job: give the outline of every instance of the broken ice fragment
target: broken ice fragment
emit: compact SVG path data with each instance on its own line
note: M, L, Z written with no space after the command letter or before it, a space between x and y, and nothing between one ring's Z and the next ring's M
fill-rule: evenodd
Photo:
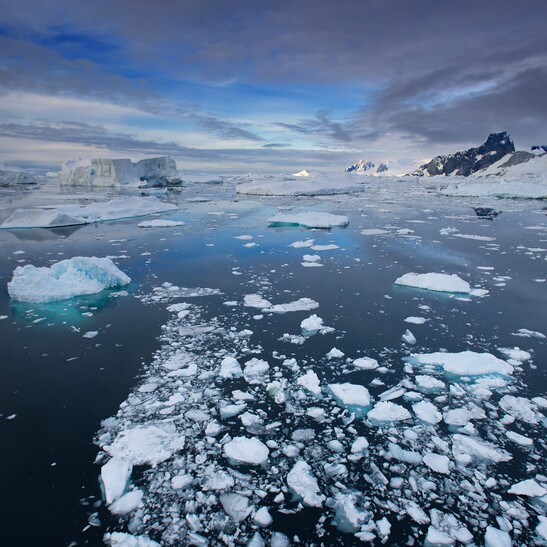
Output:
M304 461L300 459L294 466L287 476L287 484L291 491L301 499L304 505L312 507L321 507L326 498L321 493L316 479L313 474L309 465Z
M238 437L234 438L223 446L225 456L231 461L237 464L260 465L267 461L269 453L269 448L256 438Z
M132 471L132 464L126 460L120 457L114 457L101 467L101 479L103 486L105 495L106 503L110 504L120 497L124 493L130 476Z

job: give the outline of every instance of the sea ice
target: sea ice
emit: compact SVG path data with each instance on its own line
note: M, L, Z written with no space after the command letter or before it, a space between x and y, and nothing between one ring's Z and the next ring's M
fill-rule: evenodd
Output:
M547 489L540 485L533 479L527 479L522 481L511 486L507 493L523 496L536 497L541 497L547 495Z
M461 293L471 293L471 288L469 283L465 281L455 274L429 273L422 274L408 273L396 279L395 284L434 291L440 292Z
M226 357L222 360L219 375L219 376L225 379L232 378L238 378L242 376L243 372L241 366L237 360L233 357Z
M423 462L430 468L434 471L443 474L449 474L449 465L450 461L448 457L444 455L437 454L431 453L427 453L423 458Z
M104 534L104 542L112 547L161 547L160 544L150 539L146 536L136 536L126 533L116 532Z
M417 325L425 323L427 320L427 319L422 317L418 317L410 316L411 317L407 317L404 321L412 324L417 324Z
M316 373L312 370L308 370L305 375L302 376L297 379L297 384L302 386L310 392L315 395L320 395L321 393L320 381Z
M30 265L18 266L13 273L12 279L7 285L9 295L15 300L32 303L46 303L69 299L78 296L98 293L105 289L127 285L131 280L127 275L117 268L110 258L84 257L75 257L55 263L50 267L37 267Z
M236 437L224 445L223 449L226 456L229 460L238 464L261 465L267 461L269 453L269 448L256 438Z
M262 309L265 312L269 312L281 314L289 312L305 311L309 311L318 308L319 304L315 301L309 298L304 297L292 302L287 303L283 304L272 305L271 307Z
M106 452L113 456L118 456L125 459L134 465L148 465L155 466L160 463L167 460L176 452L180 450L184 447L184 437L179 435L174 429L167 426L145 425L147 426L139 426L120 432L112 443L103 447Z
M458 376L477 376L493 374L510 375L513 373L513 367L506 362L497 358L493 355L488 353L479 353L471 351L464 351L457 353L440 352L427 354L412 354L407 359L410 363L423 366L426 365L432 365L441 368L444 372Z
M376 404L368 414L367 417L371 422L376 424L402 421L411 419L411 414L407 409L398 404L387 401L381 401Z
M261 296L257 294L249 294L244 296L244 306L249 307L260 309L269 308L272 306L271 302L265 299Z
M496 463L512 460L512 456L507 452L488 442L481 439L459 434L453 435L453 444L452 451L457 460L461 462L475 458L480 460L484 460Z
M323 228L328 229L334 227L344 227L349 224L349 220L347 216L339 215L335 215L330 213L318 212L304 212L302 213L289 214L287 213L280 213L269 219L270 226L303 226L309 228Z
M101 467L101 479L103 486L105 495L106 503L110 504L122 496L125 490L132 471L132 463L121 457L114 457Z
M153 220L143 221L138 224L139 227L144 228L172 227L183 226L186 224L181 221L176 221L164 219L155 219Z
M411 331L407 329L401 338L406 343L412 345L416 344L417 341L415 337Z
M506 412L517 419L527 423L535 425L541 420L542 416L537 407L532 401L523 397L518 397L510 395L504 395L499 402L500 407Z
M361 370L372 370L378 368L379 364L377 360L369 357L362 357L354 360L353 365L357 368Z
M491 526L488 526L485 533L484 542L484 547L511 547L512 543L510 535L506 532Z
M435 405L428 401L421 401L414 404L413 409L417 417L423 421L432 424L437 424L442 420L442 416Z
M310 507L321 507L326 498L321 493L316 479L311 470L311 467L304 461L300 459L294 466L287 476L287 486L301 499L303 504Z
M368 390L365 386L348 383L343 383L341 384L329 384L328 386L335 397L344 405L354 405L364 407L368 407L370 404L370 395Z
M237 523L243 521L251 512L253 508L249 505L249 501L247 497L236 493L228 493L220 496L220 501L225 512L229 516Z
M132 490L134 491L128 492L112 503L109 507L110 512L117 515L123 515L128 514L136 510L141 504L143 497L143 492L140 490Z

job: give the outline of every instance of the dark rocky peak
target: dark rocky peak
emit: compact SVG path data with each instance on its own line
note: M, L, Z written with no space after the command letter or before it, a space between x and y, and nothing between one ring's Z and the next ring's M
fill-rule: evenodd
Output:
M532 152L533 151L540 151L547 152L547 145L535 145L531 147Z

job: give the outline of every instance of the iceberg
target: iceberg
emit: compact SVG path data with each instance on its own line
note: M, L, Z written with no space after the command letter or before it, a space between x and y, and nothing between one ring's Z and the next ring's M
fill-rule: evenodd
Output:
M309 228L318 228L329 229L333 227L345 227L349 224L349 220L347 216L321 212L304 212L295 214L279 213L269 219L270 226L274 227L291 226L303 226Z
M432 273L418 274L411 272L404 275L395 280L395 284L405 286L422 289L440 292L463 293L467 294L471 292L471 287L468 283L455 274L450 275L439 273Z
M20 169L14 168L6 168L4 165L0 164L0 186L11 186L33 184L37 184L37 180L30 174Z
M75 159L62 162L59 177L60 184L66 186L104 187L113 186L123 186L148 187L180 185L182 181L178 175L175 161L167 156L144 159L134 163L129 159L111 159L107 158Z
M75 205L53 205L46 208L16 209L7 220L0 224L0 229L39 228L48 228L79 225L144 216L179 209L176 205L163 202L152 196L148 197L139 197L135 197L115 199L110 201L93 203L85 206Z
M109 288L124 286L130 283L131 279L123 272L115 266L111 259L107 258L87 257L74 257L56 263L49 267L36 267L31 265L19 266L14 270L12 280L7 284L8 292L11 298L20 302L35 303L49 303L69 299L77 296L95 294Z

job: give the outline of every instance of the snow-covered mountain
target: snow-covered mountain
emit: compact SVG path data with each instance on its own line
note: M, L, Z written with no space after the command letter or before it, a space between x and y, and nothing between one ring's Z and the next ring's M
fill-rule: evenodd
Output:
M422 165L410 175L419 176L471 176L476 177L491 176L504 177L521 176L525 174L532 175L547 175L547 152L543 146L532 146L532 152L522 151L516 151L513 141L507 132L491 133L485 143L478 147L446 155L439 155L426 164Z
M373 174L387 174L389 167L388 162L380 163L376 168L376 164L370 161L360 160L359 161L345 169L345 172L352 173L364 173L372 175Z

